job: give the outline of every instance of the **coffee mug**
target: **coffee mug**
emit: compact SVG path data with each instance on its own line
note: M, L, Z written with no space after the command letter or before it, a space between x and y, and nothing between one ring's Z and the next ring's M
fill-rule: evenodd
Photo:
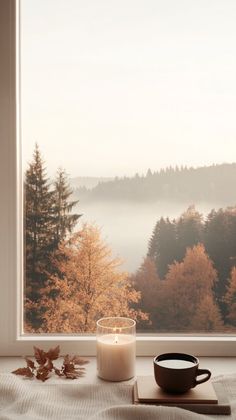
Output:
M211 372L207 369L199 369L199 360L194 356L188 354L180 353L167 353L156 356L154 359L154 372L156 383L164 390L170 393L184 393L193 388L197 385L208 381L211 376ZM202 379L197 379L198 375L205 375Z

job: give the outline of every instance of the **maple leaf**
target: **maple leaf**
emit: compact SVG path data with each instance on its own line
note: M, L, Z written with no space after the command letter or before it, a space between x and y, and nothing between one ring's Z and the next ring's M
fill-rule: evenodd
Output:
M30 368L29 367L25 367L23 368L19 368L11 373L14 373L12 374L18 375L25 376L29 378L35 377L34 376L34 375Z
M58 345L57 347L49 349L50 350L46 353L46 357L51 360L55 360L58 359L60 351L60 346Z
M52 361L49 359L48 359L46 364L45 367L46 369L47 367L48 371L52 371L54 367Z
M75 355L76 356L65 355L61 369L56 368L53 364L53 360L55 360L59 357L60 347L59 346L52 348L47 352L46 352L34 346L34 353L36 361L38 365L35 365L34 361L25 356L25 360L28 367L20 368L12 372L12 373L30 378L35 377L39 380L44 382L48 379L51 372L54 371L57 376L61 377L63 376L69 379L75 379L84 375L85 368L81 367L76 367L76 365L83 365L89 362L87 360Z
M27 364L27 367L32 368L30 369L35 369L35 365L33 361L27 357L25 357L25 360Z
M34 346L34 356L36 360L39 365L44 365L46 363L47 359L46 353L42 350Z

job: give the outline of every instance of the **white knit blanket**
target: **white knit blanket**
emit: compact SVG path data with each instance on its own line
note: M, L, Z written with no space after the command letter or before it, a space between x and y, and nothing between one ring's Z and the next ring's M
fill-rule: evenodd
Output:
M30 380L20 378L10 374L2 374L0 377L0 420L39 420L46 419L67 420L71 419L82 420L88 419L93 420L164 420L215 419L219 420L236 419L236 375L225 377L218 377L214 382L220 382L226 391L232 406L232 416L208 416L197 414L177 408L157 406L146 406L132 405L132 385L106 383L92 385L75 383L61 384L40 383Z

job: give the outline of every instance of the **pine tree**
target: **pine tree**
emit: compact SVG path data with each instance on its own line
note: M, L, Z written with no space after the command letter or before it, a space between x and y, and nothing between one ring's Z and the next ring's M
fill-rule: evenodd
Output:
M52 273L51 254L57 249L60 242L65 239L68 233L71 233L80 215L70 213L73 207L79 201L69 201L69 198L72 193L65 172L60 169L53 187L47 178L45 166L40 153L38 145L36 144L32 160L26 172L25 181L25 198L24 202L25 210L25 296L27 304L26 309L25 325L32 325L32 327L37 329L42 323L43 306L37 305L41 297L40 291L45 285L49 277Z
M183 259L187 249L188 248L198 244L198 243L202 242L202 234L203 228L202 215L196 210L194 205L188 207L187 211L182 214L178 220L176 224L177 244L177 258L179 262Z
M226 292L227 283L232 268L235 264L236 256L236 207L231 208L219 209L218 211L212 210L208 216L205 226L205 243L206 249L210 257L213 261L218 272L219 280L216 285L215 290L216 297L221 307L221 309L224 315L226 310L223 298Z
M54 200L54 208L53 206L54 214L54 221L55 225L54 236L54 246L57 247L60 241L66 239L67 234L71 233L81 215L77 214L71 214L73 207L77 205L79 201L69 201L69 197L72 195L73 191L70 186L68 180L67 174L63 169L59 168L57 173L57 177L54 183L54 192L53 196Z
M24 202L25 212L25 283L26 297L34 301L38 298L39 289L44 285L45 277L45 270L49 262L49 255L52 249L53 241L53 216L52 212L53 202L53 193L50 189L49 181L46 176L46 170L37 144L36 144L32 160L26 172L25 181L25 198Z
M149 244L148 252L147 256L154 260L159 277L162 278L164 277L168 270L168 266L176 259L176 238L175 221L171 222L168 217L167 219L161 218L156 224L151 238Z

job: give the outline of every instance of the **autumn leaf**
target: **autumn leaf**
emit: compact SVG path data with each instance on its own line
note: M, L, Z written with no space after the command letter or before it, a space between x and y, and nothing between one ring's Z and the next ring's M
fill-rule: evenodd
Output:
M48 359L46 364L45 367L46 369L47 367L48 371L52 371L54 367L52 361L49 359Z
M64 374L67 379L76 379L84 375L84 373L80 371L77 371L75 368L73 371L69 372L65 372Z
M46 363L47 359L46 353L42 350L34 346L34 356L36 360L39 365L44 365Z
M27 364L27 368L28 367L32 369L35 369L35 365L33 361L30 359L26 357L25 356L25 360Z
M81 367L76 367L76 365L83 365L89 362L88 361L78 356L74 356L66 355L63 362L61 369L59 369L53 365L53 360L58 359L60 350L59 346L51 349L47 352L36 347L34 347L35 358L38 366L32 360L25 356L25 360L28 367L20 368L12 372L14 374L24 376L29 378L36 377L36 379L40 380L44 382L49 378L51 372L54 371L57 376L61 377L65 377L69 379L75 379L84 375L85 368Z
M34 375L30 368L29 367L25 367L23 368L19 368L11 373L14 373L12 374L18 375L25 376L29 378L32 378Z
M76 365L81 365L88 364L89 362L89 361L80 357L75 355L75 356L72 357L71 361Z
M45 381L47 380L49 376L49 372L50 372L46 366L42 366L37 369L37 373L36 378L44 382Z
M46 357L51 360L55 360L58 359L60 351L60 347L59 345L53 349L52 347L46 354Z

